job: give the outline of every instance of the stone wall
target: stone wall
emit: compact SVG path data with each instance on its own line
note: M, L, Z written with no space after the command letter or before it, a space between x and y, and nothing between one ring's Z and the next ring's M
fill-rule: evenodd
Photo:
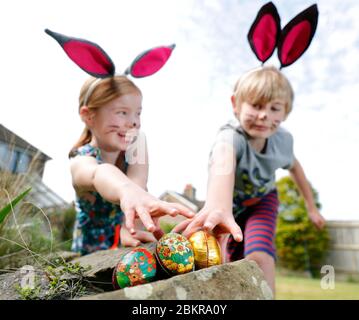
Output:
M89 294L80 299L109 300L129 300L133 299L140 300L244 300L273 299L273 294L264 278L261 270L254 261L242 260L195 271L165 279L134 287L130 287L119 290L114 290L112 284L112 273L121 256L133 248L100 251L81 257L74 258L71 262L80 264L85 267L90 266L89 270L85 272L83 281L97 287ZM0 299L20 299L15 289L15 284L21 284L23 276L17 271L16 273L2 274L0 278ZM37 282L43 284L38 298L44 297L48 280L43 270L36 270ZM147 249L154 251L154 244L146 244Z

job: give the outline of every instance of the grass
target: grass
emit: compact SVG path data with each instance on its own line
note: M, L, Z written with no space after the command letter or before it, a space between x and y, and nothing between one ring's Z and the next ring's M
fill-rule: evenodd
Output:
M290 276L276 275L276 299L279 300L359 300L359 283L353 283L335 280L335 289L321 289L321 279L314 279Z
M39 151L32 155L32 159L27 168L26 172L16 174L11 172L6 169L11 161L16 149L15 145L14 136L9 137L8 153L0 160L5 167L0 169L0 208L6 208L0 211L0 274L4 272L11 272L18 269L25 264L38 265L42 265L46 260L45 255L50 254L55 250L68 250L71 244L73 224L75 217L75 210L71 208L66 209L60 208L58 213L52 212L51 217L56 219L51 223L49 213L38 207L33 203L27 201L26 197L17 206L13 203L12 207L7 206L11 200L16 198L21 192L28 189L31 185L32 179L28 177L39 175L39 169L41 166L40 158L41 154Z

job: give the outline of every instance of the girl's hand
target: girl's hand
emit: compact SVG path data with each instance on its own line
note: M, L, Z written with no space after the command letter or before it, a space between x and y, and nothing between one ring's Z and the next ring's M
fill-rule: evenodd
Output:
M182 232L185 237L189 237L193 233L199 230L204 230L211 233L218 239L228 236L228 234L232 234L235 240L239 242L242 241L243 237L241 229L235 221L233 216L232 211L228 210L218 209L214 207L205 206L193 219L188 219L182 222L176 226L173 230L173 232Z
M156 240L152 233L145 231L140 230L136 230L134 234L131 234L128 229L124 226L122 226L121 229L120 233L120 237L121 245L125 247L136 247L140 245L142 244L140 243L155 242Z
M155 217L159 217L168 214L175 217L178 213L190 219L194 216L194 212L180 204L174 203L169 203L158 199L147 192L135 184L131 184L123 188L123 189L120 199L120 206L126 217L126 226L132 235L135 233L134 221L137 216L140 219L147 230L151 232L157 232L158 228L152 218Z
M322 229L325 225L325 220L323 216L321 215L317 209L318 208L311 209L313 210L308 211L308 215L313 224L319 229Z

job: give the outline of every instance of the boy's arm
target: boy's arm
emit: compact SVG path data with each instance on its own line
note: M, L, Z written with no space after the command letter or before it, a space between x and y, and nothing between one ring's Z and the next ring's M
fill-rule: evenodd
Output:
M216 236L219 237L224 234L231 233L237 242L242 240L242 233L240 228L234 219L232 210L233 192L235 179L236 159L236 155L233 147L227 143L219 143L213 148L210 165L207 192L207 198L204 206L193 220L184 221L174 228L173 232L178 232L184 229L183 235L188 236L201 229L209 231L213 231Z
M233 189L234 189L235 177L236 163L235 152L232 146L227 143L219 143L214 147L210 161L209 174L207 186L207 192L206 205L214 206L223 211L232 211Z
M289 170L290 174L297 186L299 190L305 201L306 206L308 211L312 211L312 210L316 209L316 207L310 185L306 178L304 171L301 165L297 159L295 158L293 166Z
M315 203L311 187L306 177L303 168L299 162L295 157L294 163L291 169L289 169L290 174L292 177L305 201L308 212L309 217L316 226L321 229L325 223L325 219L321 215L318 210Z

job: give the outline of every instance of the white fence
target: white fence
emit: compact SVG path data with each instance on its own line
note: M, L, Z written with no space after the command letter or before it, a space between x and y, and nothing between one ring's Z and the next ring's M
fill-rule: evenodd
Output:
M328 221L327 225L330 237L330 246L329 253L327 258L326 263L332 265L336 271L348 273L352 273L359 274L359 221Z

